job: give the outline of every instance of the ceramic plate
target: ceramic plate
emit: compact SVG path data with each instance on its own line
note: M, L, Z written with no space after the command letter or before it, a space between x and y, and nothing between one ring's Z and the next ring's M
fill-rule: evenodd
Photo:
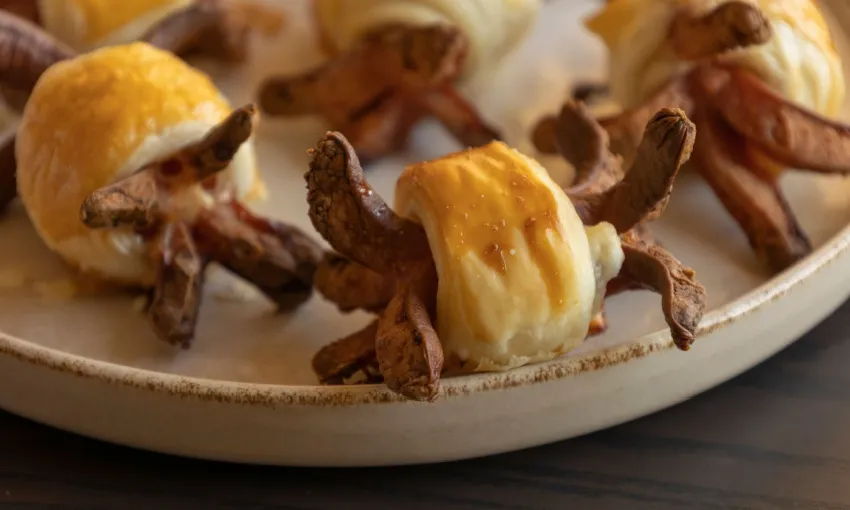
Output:
M310 369L310 357L320 346L360 327L370 319L364 314L343 315L317 297L295 315L277 317L262 300L220 274L208 291L194 348L178 352L156 340L131 297L67 298L69 272L40 242L19 205L0 224L0 406L25 417L98 439L174 454L240 462L297 465L352 466L432 462L491 454L560 440L618 424L674 404L731 378L788 345L833 311L850 294L850 182L840 178L789 174L783 185L802 224L818 248L809 258L772 280L765 275L740 232L701 180L688 175L682 177L664 219L655 228L659 240L695 269L709 292L709 310L694 348L687 354L672 348L656 295L641 292L615 297L608 304L611 329L565 358L512 371L445 380L437 403L408 403L380 387L320 387ZM579 20L599 5L592 0L549 1L532 37L484 86L467 91L517 148L531 152L527 134L536 117L556 110L574 81L604 78L605 53L600 43L582 30ZM303 177L309 148L324 134L323 125L315 120L280 121L265 118L257 135L258 155L273 198L259 209L313 231L306 214ZM249 66L233 72L204 65L235 104L249 102L260 81L269 74L298 71L321 61L304 0L279 0L293 21L279 40L261 43ZM437 125L425 124L418 129L407 152L370 167L370 179L390 199L395 179L404 164L433 158L458 148ZM845 0L833 0L837 20L850 20ZM565 171L557 163L546 160L554 174ZM841 51L850 56L842 34Z

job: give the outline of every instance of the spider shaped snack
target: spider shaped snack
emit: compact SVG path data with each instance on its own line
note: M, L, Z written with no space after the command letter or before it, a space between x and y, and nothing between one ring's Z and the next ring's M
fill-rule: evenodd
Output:
M258 29L269 36L278 32L283 22L282 14L249 0L128 0L120 2L107 2L100 0L0 0L0 10L40 26L64 45L63 51L86 52L104 46L123 44L139 40L184 57L199 55L211 56L225 62L237 63L245 60L248 54L249 36L253 29ZM28 87L19 90L5 84L2 88L4 102L14 110L20 111L25 103Z
M412 128L427 116L435 117L463 146L479 146L500 138L499 132L484 121L474 107L456 89L456 84L491 69L524 38L539 13L539 0L357 0L315 0L314 7L316 20L324 42L332 55L331 62L300 76L270 78L259 90L259 103L263 111L275 116L320 115L336 130L344 134L365 163L405 147Z
M0 8L38 25L77 52L86 52L102 47L142 41L183 56L201 53L226 61L241 62L247 57L248 36L254 28L269 36L278 33L283 23L283 14L253 0L122 0L118 2L99 0L0 0Z
M605 162L583 186L563 191L537 162L500 142L408 167L397 182L395 211L369 186L353 148L340 133L328 133L313 151L307 179L310 218L318 231L340 255L328 255L316 270L315 287L344 312L359 308L379 313L379 318L364 329L323 348L314 356L313 367L322 383L384 382L390 389L411 399L427 401L437 397L440 375L509 369L558 357L582 343L601 308L607 287L615 292L633 288L651 289L661 293L664 313L677 346L687 351L705 307L705 292L692 271L642 235L642 222L661 213L679 167L688 159L694 139L694 127L680 111L662 110L650 121L632 169L620 180L619 161L606 152ZM582 130L568 123L561 130L565 156L588 159L586 138L601 129L591 118ZM581 116L582 109L575 106L574 116Z
M809 253L812 247L779 188L779 176L788 167L828 174L846 174L850 168L850 128L827 118L836 114L843 102L845 87L841 62L825 21L814 0L709 1L612 0L586 25L604 40L610 52L611 98L625 109L621 114L599 120L610 135L613 150L628 160L633 156L642 124L660 106L683 108L697 125L699 133L694 152L694 165L744 232L757 255L774 273L785 269ZM542 120L534 132L535 144L543 152L554 152L554 116Z
M249 0L123 0L119 2L106 2L102 0L0 0L0 30L3 34L1 59L11 61L0 64L9 71L0 84L3 101L13 116L22 111L32 88L43 71L56 62L99 47L127 43L137 39L184 57L200 54L212 56L227 62L242 62L247 55L250 32L254 26L269 34L276 33L282 21L279 14ZM7 138L0 149L0 212L16 195L14 175L14 138Z
M171 54L143 43L108 47L56 63L42 72L25 107L17 138L18 187L22 203L41 239L83 277L108 284L148 290L150 298L146 311L155 332L163 341L187 347L193 339L206 268L213 261L256 286L281 309L295 308L311 295L313 274L322 255L321 247L296 228L252 214L241 201L264 198L265 188L256 168L252 136L256 120L253 105L233 110L208 77ZM55 49L50 46L25 45L19 48L18 59L5 59L5 64L20 62L25 70Z

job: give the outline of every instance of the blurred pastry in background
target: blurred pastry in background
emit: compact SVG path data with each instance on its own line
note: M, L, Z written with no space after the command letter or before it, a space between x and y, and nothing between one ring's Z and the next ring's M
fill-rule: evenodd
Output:
M318 231L340 255L327 255L316 271L315 288L344 312L359 308L380 314L368 327L319 350L312 364L320 380L328 384L382 382L394 391L414 400L434 400L443 374L509 370L526 364L554 359L576 348L593 330L608 289L648 288L663 295L663 310L676 345L685 351L691 346L705 306L705 292L692 271L641 234L643 222L661 213L679 168L689 158L694 139L694 127L680 111L662 110L650 121L633 168L625 174L607 151L585 187L561 190L539 163L499 141L408 167L397 182L395 209L391 209L369 185L353 148L340 133L329 133L316 147L307 177L310 218ZM579 164L589 163L594 155L583 156L586 138L580 136L573 141Z
M841 60L825 20L814 0L707 1L703 0L612 0L586 22L589 29L602 38L610 52L610 96L624 111L599 120L610 136L613 150L627 160L633 157L646 120L660 107L682 107L699 127L693 163L744 232L757 255L772 272L780 272L811 252L812 246L779 188L779 176L788 168L842 176L850 172L850 127L832 120L845 101L845 83ZM555 116L541 120L534 133L535 144L542 152L556 152Z
M498 130L488 124L468 99L461 96L455 87L458 83L499 65L500 61L525 38L539 15L541 0L315 0L315 18L323 41L330 54L331 61L300 76L276 77L265 82L258 93L261 109L275 116L317 115L323 117L331 128L342 133L353 146L364 163L403 149L414 126L425 117L434 117L465 147L481 146L500 138Z

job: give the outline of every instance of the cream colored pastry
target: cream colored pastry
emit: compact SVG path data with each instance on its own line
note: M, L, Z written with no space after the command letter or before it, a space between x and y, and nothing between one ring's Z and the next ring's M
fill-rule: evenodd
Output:
M459 27L468 38L470 50L463 74L468 77L482 70L494 67L505 56L527 35L537 18L541 7L541 0L315 0L315 9L318 23L325 39L335 51L343 51L349 48L361 38L365 33L390 24L400 24L416 26L438 23L444 23Z
M787 98L822 114L835 115L844 102L845 84L841 61L824 18L813 0L750 0L764 11L773 26L773 38L766 44L732 52L723 58L750 69ZM706 12L720 4L723 0L610 0L600 13L587 21L587 26L604 40L610 51L610 81L614 98L625 107L635 106L670 79L687 71L692 64L676 59L667 41L667 29L678 9L687 9L697 13Z
M176 11L191 4L196 0L38 0L39 9L43 26L49 32L78 51L85 52L99 47L129 43L139 39L157 23Z
M80 221L80 207L89 194L190 143L198 140L231 112L231 107L209 78L170 54L143 43L129 45L106 48L54 65L39 80L23 113L16 145L18 186L19 194L38 232L47 245L80 270L119 283L150 285L154 279L154 271L140 236L127 228L91 230ZM232 186L236 196L249 199L264 197L264 186L256 169L253 145L250 139L239 151L230 167L220 174L219 185ZM171 203L175 214L189 215L211 201L211 196L198 185Z
M486 146L407 168L396 185L396 212L424 225L438 270L437 331L448 359L454 356L469 363L470 370L505 370L536 361L552 359L576 347L586 337L592 316L600 309L606 283L618 274L624 257L617 232L608 222L585 228L567 196L536 161L498 141Z

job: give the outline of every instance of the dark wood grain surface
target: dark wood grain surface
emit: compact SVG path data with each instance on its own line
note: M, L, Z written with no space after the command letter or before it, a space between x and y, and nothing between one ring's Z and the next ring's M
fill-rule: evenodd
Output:
M395 469L335 470L259 468L199 462L146 453L100 443L53 430L7 414L0 414L0 508L101 509L264 509L445 509L450 510L493 509L599 509L660 510L683 509L825 510L850 509L850 303L808 335L766 363L720 387L666 411L616 428L562 443L484 459L441 465Z

